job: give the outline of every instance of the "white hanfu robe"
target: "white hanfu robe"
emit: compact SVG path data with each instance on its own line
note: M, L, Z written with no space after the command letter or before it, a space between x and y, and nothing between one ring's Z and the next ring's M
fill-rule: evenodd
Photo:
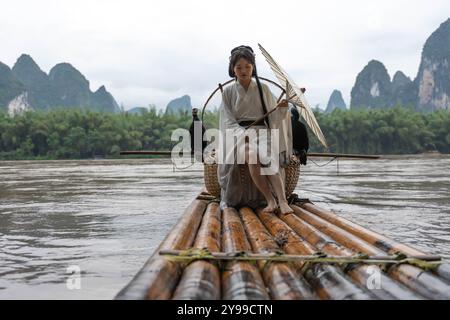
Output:
M245 144L245 128L240 126L238 122L255 120L264 114L256 81L252 79L247 90L237 81L225 88L222 95L222 102L220 108L219 127L222 141L219 145L219 155L223 162L219 160L218 171L219 183L221 187L221 208L231 207L248 206L255 208L265 203L265 199L254 184L249 174L248 166L236 161L236 147ZM259 135L256 140L259 145L270 143L278 143L278 154L269 154L271 161L278 161L278 171L284 180L284 167L288 164L292 153L292 140L291 115L287 108L279 108L269 115L270 129L279 129L278 141L274 141L270 134L266 137ZM262 89L267 111L271 110L277 106L276 99L266 84L261 83ZM233 148L224 148L227 144L225 133L227 129L233 129L237 141ZM241 168L246 176L244 184L241 176ZM266 128L263 124L251 128Z

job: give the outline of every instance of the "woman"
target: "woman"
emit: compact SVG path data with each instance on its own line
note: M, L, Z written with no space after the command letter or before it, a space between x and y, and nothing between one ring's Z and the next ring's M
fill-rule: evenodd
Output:
M260 83L256 72L255 57L252 49L247 46L240 46L232 49L229 66L229 75L237 81L223 89L219 123L222 141L220 146L222 154L222 160L219 164L218 172L221 189L221 207L249 206L255 208L265 202L266 206L263 210L274 213L278 208L282 215L293 211L289 206L285 196L284 179L284 167L289 164L289 160L292 153L291 123L290 114L287 107L288 103L284 100L278 104L279 108L268 116L263 123L252 126L258 133L257 139L246 139L246 126L277 106L276 100L267 85ZM271 163L278 162L280 168L274 174L264 175L261 171L269 161L261 155L259 146L256 151L252 146L255 140L258 146L277 142L279 153L269 155ZM245 144L245 159L244 172L252 178L249 184L242 182L240 166L236 160L237 150ZM278 138L269 134L264 136L261 131L268 128L273 129L278 129ZM232 130L237 138L232 140L232 148L225 148L231 144L226 135L226 130ZM256 163L250 159L257 159Z

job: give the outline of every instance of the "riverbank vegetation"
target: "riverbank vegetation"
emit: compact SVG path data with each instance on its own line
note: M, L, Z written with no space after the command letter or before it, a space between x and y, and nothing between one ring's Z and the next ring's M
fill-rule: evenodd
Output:
M189 128L191 121L191 115L186 113L177 115L166 114L153 108L138 114L130 114L126 112L117 114L65 109L48 112L27 112L10 118L6 113L0 113L0 160L25 159L78 159L100 157L119 157L119 150L170 150L174 143L170 140L172 131L178 128ZM441 153L450 153L450 112L444 110L431 113L420 113L399 107L389 109L335 111L331 113L316 113L317 119L330 146L329 152L373 154L412 154L430 151L437 151ZM218 128L218 114L216 110L205 113L205 128ZM311 144L310 152L320 152L325 151L310 132Z

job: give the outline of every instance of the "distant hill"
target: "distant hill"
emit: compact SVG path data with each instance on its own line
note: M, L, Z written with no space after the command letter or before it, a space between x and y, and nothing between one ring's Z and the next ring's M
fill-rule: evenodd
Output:
M421 61L417 75L413 81L402 72L397 71L391 81L390 77L384 65L379 61L373 60L369 62L357 76L356 80L351 92L351 108L367 107L370 108L389 108L399 104L405 106L413 106L416 110L431 111L442 109L450 110L450 18L440 25L438 29L432 33L425 43L422 52Z
M174 113L187 112L190 114L192 109L191 100L190 96L189 95L185 95L181 97L173 100L169 102L166 108L166 113Z
M132 108L128 110L126 110L127 113L134 114L139 114L143 112L147 111L150 109L143 107L135 107L133 108Z
M17 78L24 86L28 96L29 103L37 109L46 109L52 106L55 102L56 98L50 84L49 76L39 68L39 67L29 55L23 54L18 59L12 69L12 71Z
M439 28L428 38L423 48L421 61L416 79L414 80L418 101L417 105L419 109L426 110L450 109L450 19L441 24Z
M23 84L16 77L8 66L0 62L0 108L8 106L9 103L24 92L25 88Z
M344 99L343 101L342 93L338 90L334 90L331 95L328 102L325 112L331 112L336 109L346 110L347 109Z
M351 104L352 108L359 107L379 108L383 108L390 105L391 85L390 77L386 68L380 61L374 60L369 62L357 76L355 84L351 91Z
M45 110L50 110L57 107L72 108L80 108L97 111L114 112L121 110L112 95L102 85L96 92L91 92L89 82L81 72L68 63L61 63L54 66L47 75L44 71L43 72L30 55L23 54L17 60L12 69L4 64L0 63L0 108L4 108L8 111L24 109Z

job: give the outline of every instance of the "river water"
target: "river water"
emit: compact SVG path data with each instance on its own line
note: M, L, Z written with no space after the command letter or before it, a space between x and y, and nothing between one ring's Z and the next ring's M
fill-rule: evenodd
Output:
M169 159L134 160L49 161L0 162L0 299L112 299L119 290L129 282L167 234L185 208L202 188L202 167L197 165L183 170L174 169ZM342 216L395 239L450 260L450 156L398 156L369 161L353 160L339 160L339 173L336 161L326 165L328 159L311 159L303 170L296 192L302 198L308 198L318 205L332 210Z

